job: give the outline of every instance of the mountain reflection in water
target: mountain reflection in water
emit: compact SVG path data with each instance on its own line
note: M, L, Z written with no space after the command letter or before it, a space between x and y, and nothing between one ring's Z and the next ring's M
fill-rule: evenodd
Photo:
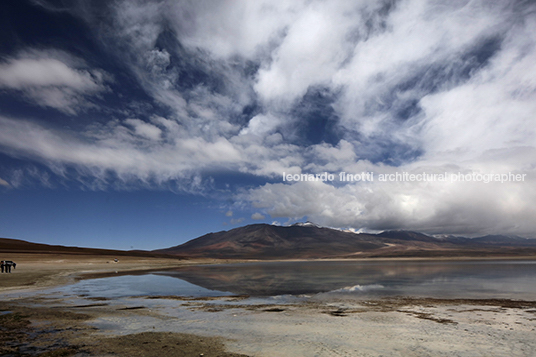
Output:
M441 297L471 297L536 298L536 261L420 261L369 261L365 262L345 261L318 261L314 262L267 262L218 265L192 266L154 273L155 274L178 278L207 289L230 292L234 294L258 296L313 294L329 292L342 294L358 292L362 294L388 296L399 295Z

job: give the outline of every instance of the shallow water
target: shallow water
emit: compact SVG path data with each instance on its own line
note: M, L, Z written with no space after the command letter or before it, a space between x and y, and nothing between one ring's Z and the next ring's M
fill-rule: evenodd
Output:
M219 265L191 266L141 275L125 276L86 280L60 289L65 293L72 293L77 295L111 297L150 295L170 295L200 297L210 296L247 295L254 297L264 297L286 295L314 295L321 297L361 298L399 296L448 298L503 298L532 300L536 299L536 261L443 261L439 262L427 261L369 261L365 262L347 261L319 261L315 262L269 262Z
M46 292L61 292L66 295L75 295L87 297L102 297L113 298L131 296L150 296L161 295L202 297L225 296L232 294L224 291L211 290L188 282L183 280L162 275L148 274L137 274L135 275L120 275L113 277L83 280L74 284L52 289Z

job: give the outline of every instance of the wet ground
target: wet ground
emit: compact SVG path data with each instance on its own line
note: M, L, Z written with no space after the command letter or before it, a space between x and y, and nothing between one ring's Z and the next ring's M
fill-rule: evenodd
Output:
M532 340L536 329L536 301L521 301L501 299L439 299L403 297L371 300L326 300L310 298L295 299L288 297L262 299L239 296L193 298L174 296L153 296L114 298L79 296L62 296L51 294L29 294L0 302L0 356L279 356L283 355L302 356L430 356L470 356L475 355L498 356L533 356L536 351L536 343Z
M96 334L98 329L86 323L93 316L79 312L72 312L63 308L47 307L29 307L21 305L21 301L13 303L0 303L0 355L5 357L12 356L39 356L43 357L64 356L202 356L237 357L246 355L225 352L223 340L218 338L198 336L190 334L169 332L154 332L150 331L127 335L106 337L101 334ZM71 306L66 309L89 309L103 304L88 305L84 306ZM47 303L44 301L34 300L33 303Z

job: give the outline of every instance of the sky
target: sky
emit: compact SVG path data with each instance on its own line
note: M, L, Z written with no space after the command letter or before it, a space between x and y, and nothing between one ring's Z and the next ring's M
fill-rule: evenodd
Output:
M308 220L323 226L366 232L403 229L435 235L476 236L502 234L536 238L536 2L523 0L385 0L206 1L136 0L95 1L73 0L7 0L0 3L0 236L43 243L119 249L154 249L174 246L204 234L256 223L287 225Z

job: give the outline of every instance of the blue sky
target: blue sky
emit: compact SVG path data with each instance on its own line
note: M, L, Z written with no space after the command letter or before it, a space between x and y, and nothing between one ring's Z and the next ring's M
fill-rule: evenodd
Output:
M326 226L364 231L410 229L432 234L482 235L493 233L536 237L535 133L536 93L536 5L526 1L292 1L171 1L163 0L91 2L72 0L2 1L0 32L0 236L46 243L124 249L154 249L175 245L209 232L224 230L251 223L289 224L307 219ZM372 172L376 178L381 174L412 173L499 175L507 173L525 175L522 182L397 182L282 181L283 174L324 174Z

